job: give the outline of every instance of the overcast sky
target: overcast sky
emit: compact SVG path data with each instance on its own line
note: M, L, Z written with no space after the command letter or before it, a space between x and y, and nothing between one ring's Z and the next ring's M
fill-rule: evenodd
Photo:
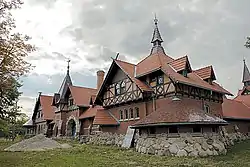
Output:
M111 62L111 57L115 57L116 53L120 53L120 59L130 61L135 63L142 58L148 55L151 47L150 42L152 35L154 25L153 23L154 13L156 13L159 21L159 26L162 37L164 41L163 45L167 53L174 58L188 55L193 69L208 65L213 65L218 82L228 90L235 94L242 85L243 56L250 67L250 50L244 47L246 36L250 35L250 22L249 20L250 12L249 8L250 4L250 0L174 0L129 0L125 1L110 0L26 0L22 8L14 13L16 20L18 31L29 35L33 38L31 42L37 46L38 50L29 56L28 61L32 63L35 67L27 76L22 78L23 86L21 90L24 93L20 99L20 103L23 107L23 111L30 115L32 111L39 90L46 94L52 94L58 90L66 72L67 58L71 59L70 69L72 79L75 85L94 87L96 86L96 69L102 69L107 70Z

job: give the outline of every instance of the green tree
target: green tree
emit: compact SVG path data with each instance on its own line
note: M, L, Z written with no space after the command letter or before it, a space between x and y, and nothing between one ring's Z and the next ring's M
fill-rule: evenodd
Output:
M18 97L22 94L18 90L21 86L20 81L19 83L19 78L28 72L31 68L31 64L27 62L27 56L36 49L35 47L29 43L30 37L26 35L23 35L14 31L16 27L15 25L15 21L11 14L11 11L21 7L23 3L21 0L0 0L0 61L0 128L4 129L6 123L10 123L18 116L20 109L17 105Z

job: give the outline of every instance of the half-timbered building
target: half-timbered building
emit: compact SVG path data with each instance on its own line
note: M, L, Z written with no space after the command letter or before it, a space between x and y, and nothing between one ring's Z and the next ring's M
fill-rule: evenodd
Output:
M150 54L138 63L134 64L117 59L113 59L112 63L105 79L97 94L95 104L102 105L104 109L98 111L94 120L94 125L99 127L101 131L121 134L125 134L129 126L140 130L140 132L151 133L160 133L164 132L169 133L190 132L201 133L205 131L212 132L217 132L219 126L227 124L222 118L222 104L224 95L230 95L232 94L215 82L216 78L213 67L209 66L197 70L192 69L188 56L184 56L176 59L167 55L162 45L163 40L158 29L158 24L156 18L152 41L151 39L152 46Z

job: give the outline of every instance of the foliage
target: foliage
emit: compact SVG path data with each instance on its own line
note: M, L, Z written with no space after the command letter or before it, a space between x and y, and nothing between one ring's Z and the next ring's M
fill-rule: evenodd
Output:
M132 150L127 150L119 148L113 147L98 146L86 145L74 144L72 148L64 150L65 149L59 149L50 151L30 152L1 152L5 148L9 146L13 142L7 142L0 139L0 157L0 162L4 162L2 166L14 167L18 166L21 167L45 166L54 167L69 167L67 166L75 167L79 166L88 167L88 166L95 167L104 166L121 167L131 167L135 166L146 167L158 166L181 167L201 167L205 166L214 167L231 167L235 166L240 167L246 167L250 165L250 141L247 141L237 144L228 151L227 155L216 156L212 157L201 158L189 157L165 157L141 154L136 152Z
M27 62L26 58L27 58L28 54L35 50L34 46L28 43L30 37L26 35L23 35L15 31L16 30L15 21L11 15L11 11L21 7L23 1L19 0L0 0L0 60L0 127L6 124L1 124L2 123L11 123L18 115L20 107L16 106L18 98L21 93L17 90L22 86L19 82L19 77L27 73L31 68L31 64Z
M250 48L250 36L246 38L248 39L247 40L245 44L245 47Z

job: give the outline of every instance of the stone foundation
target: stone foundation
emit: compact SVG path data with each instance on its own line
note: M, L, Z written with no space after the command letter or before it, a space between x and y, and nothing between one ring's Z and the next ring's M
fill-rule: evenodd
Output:
M87 144L102 145L114 145L120 147L121 147L125 135L119 134L121 135L117 134L115 134L106 132L104 133L99 133L92 135L88 136L86 140Z

